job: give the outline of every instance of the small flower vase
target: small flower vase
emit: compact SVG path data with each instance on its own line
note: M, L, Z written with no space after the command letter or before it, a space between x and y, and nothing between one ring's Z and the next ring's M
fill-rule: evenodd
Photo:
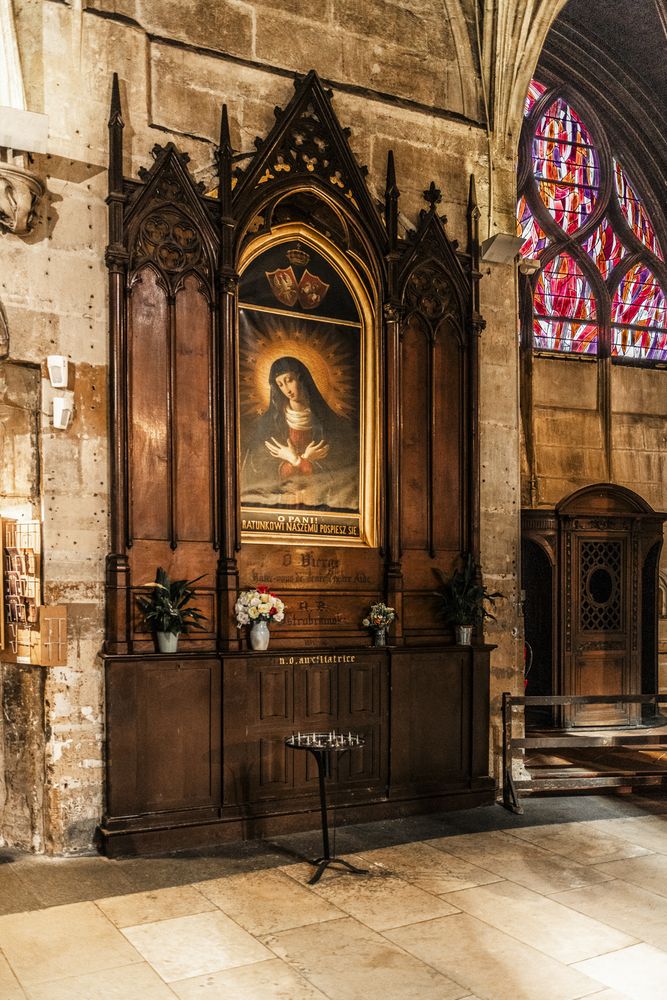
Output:
M159 652L166 653L173 653L177 651L178 641L180 633L164 632L157 632L157 643Z
M270 634L268 623L263 620L258 620L251 626L250 633L250 643L253 650L262 651L266 650L269 646Z
M384 647L386 644L386 627L380 627L373 630L372 637L372 645L375 647Z

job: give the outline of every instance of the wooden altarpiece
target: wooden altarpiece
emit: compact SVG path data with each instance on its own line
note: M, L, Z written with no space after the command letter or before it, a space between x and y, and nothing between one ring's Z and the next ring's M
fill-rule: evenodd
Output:
M466 252L449 239L437 210L440 194L432 182L416 230L398 238L398 188L390 152L384 206L377 206L332 107L332 95L313 72L295 82L295 95L252 155L234 153L226 108L222 112L217 191L207 194L188 172L188 157L171 144L153 149L154 164L135 181L123 179L122 120L117 79L111 97L109 186L111 537L106 582L107 803L100 836L109 854L208 843L315 824L317 776L283 744L292 731L352 729L367 738L337 776L341 819L367 819L492 801L493 783L488 774L488 648L479 634L473 647L459 647L437 617L434 568L448 571L460 552L478 553L478 341L483 325L478 309L479 251L474 185L471 181ZM142 626L135 599L161 566L178 579L204 576L196 596L208 619L208 631L181 638L178 654L160 655ZM276 371L296 358L308 381L313 419L325 445L312 461L299 458L302 481L282 474L285 463L268 451L266 440L282 445ZM238 591L268 583L287 603L286 621L274 629L268 653L252 652L233 615ZM383 599L398 610L387 648L373 648L360 622L371 603Z

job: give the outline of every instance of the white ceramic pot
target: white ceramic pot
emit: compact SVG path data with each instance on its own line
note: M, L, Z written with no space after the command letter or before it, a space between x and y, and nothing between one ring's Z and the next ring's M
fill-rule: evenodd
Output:
M460 625L456 627L456 640L459 645L471 645L472 641L472 637L473 625Z
M268 624L265 620L255 621L250 630L250 643L253 650L263 651L267 649L269 645L270 635Z
M177 651L178 641L180 633L162 632L157 632L157 642L159 651L163 653L173 653Z

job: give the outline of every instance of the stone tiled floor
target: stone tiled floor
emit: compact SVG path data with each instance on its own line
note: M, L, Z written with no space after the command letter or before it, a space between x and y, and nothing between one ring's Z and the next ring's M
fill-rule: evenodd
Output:
M496 807L338 829L336 851L369 870L359 877L329 869L316 887L306 884L313 870L303 859L320 853L318 832L169 856L111 861L97 856L47 860L0 850L0 1000L160 1000L164 998L236 1000L543 1000L628 1000L667 1000L667 796L614 796L526 799L524 817L515 817Z

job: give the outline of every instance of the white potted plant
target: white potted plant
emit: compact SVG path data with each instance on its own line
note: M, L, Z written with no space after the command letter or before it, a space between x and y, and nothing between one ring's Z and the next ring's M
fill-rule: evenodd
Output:
M159 652L176 652L180 633L186 634L192 629L205 631L201 622L206 620L206 616L202 614L198 608L188 606L194 595L193 585L200 580L202 576L190 581L184 580L171 581L165 570L159 566L156 576L156 581L145 585L152 588L150 596L138 595L137 601L142 613L143 623L155 633Z

